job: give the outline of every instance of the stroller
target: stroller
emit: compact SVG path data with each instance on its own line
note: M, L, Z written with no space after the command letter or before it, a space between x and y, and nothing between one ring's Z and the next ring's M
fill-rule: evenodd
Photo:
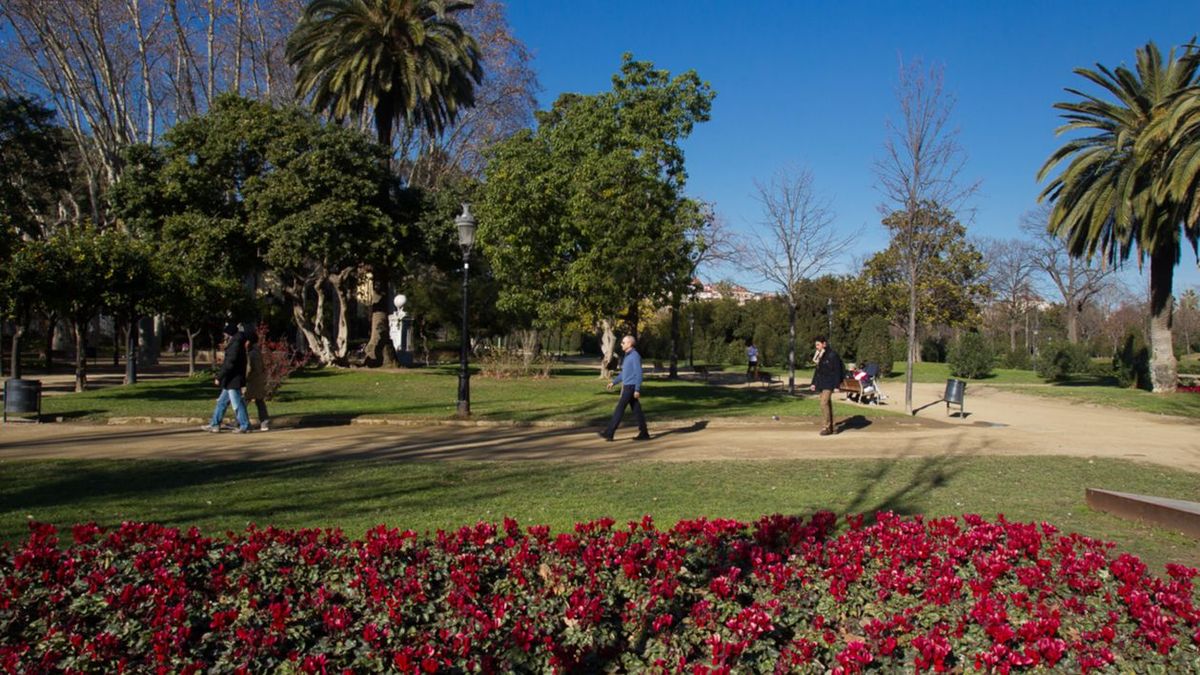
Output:
M878 382L880 371L879 365L873 362L868 362L861 368L854 371L851 376L860 384L860 391L847 394L847 399L865 404L881 404L887 398L880 389Z

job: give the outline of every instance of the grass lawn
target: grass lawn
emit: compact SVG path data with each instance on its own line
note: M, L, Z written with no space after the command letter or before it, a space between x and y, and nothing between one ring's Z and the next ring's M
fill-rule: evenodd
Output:
M302 422L306 418L351 418L361 416L380 416L419 419L445 419L454 416L457 391L457 370L451 366L386 372L358 370L316 369L301 371L287 381L269 407L273 418ZM488 379L473 374L470 384L472 416L484 420L540 421L547 420L595 423L610 416L617 394L606 391L595 370L569 366L556 369L550 379ZM194 378L151 382L43 398L43 413L71 420L102 420L112 417L209 417L217 392L210 379ZM762 387L734 388L708 385L698 382L647 378L642 399L648 416L659 420L719 416L818 416L818 403L814 395L800 398L786 395L777 385L772 391ZM861 412L868 416L900 414L873 406Z
M0 539L10 543L23 537L29 519L65 526L93 520L107 526L126 520L154 521L181 527L196 525L209 534L242 529L249 523L287 527L339 527L353 537L378 524L424 531L513 516L524 525L547 524L560 532L578 522L609 515L622 523L650 513L661 526L700 516L751 519L770 513L806 514L825 508L837 513L872 513L886 508L903 514L1007 516L1011 521L1046 521L1066 530L1117 542L1120 549L1140 555L1159 574L1167 561L1200 566L1200 541L1090 511L1083 500L1085 487L1099 487L1200 501L1200 485L1194 474L1145 464L1114 460L950 456L920 459L662 463L448 462L429 463L380 460L216 463L164 461L0 461Z
M1082 403L1128 409L1157 414L1173 415L1200 419L1200 394L1192 392L1179 392L1171 394L1155 394L1143 390L1119 387L1113 378L1091 375L1076 375L1063 382L1048 383L1032 371L1003 369L996 369L992 377L965 381L991 386L995 386L1024 394L1067 399ZM914 382L942 382L951 377L948 365L943 363L919 363L914 365ZM884 380L888 391L893 391L899 384L902 398L905 364L897 361L893 376Z

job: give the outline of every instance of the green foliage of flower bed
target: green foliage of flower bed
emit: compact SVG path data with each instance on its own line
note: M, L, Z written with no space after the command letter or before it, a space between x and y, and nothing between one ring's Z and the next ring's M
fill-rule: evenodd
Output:
M555 537L547 527L484 523L426 537L398 529L373 528L361 539L349 539L339 531L256 529L215 537L133 522L108 533L90 524L73 527L71 546L60 548L55 528L35 523L20 547L0 553L0 667L8 672L115 671L378 672L824 672L1046 669L1192 672L1200 667L1200 612L1194 567L1170 566L1168 578L1153 577L1136 557L1112 550L1112 545L1042 525L967 517L928 519L881 514L872 525L850 517L848 530L836 535L833 514L821 511L809 519L770 515L751 524L698 518L660 531L648 517L619 525L610 520L587 522Z

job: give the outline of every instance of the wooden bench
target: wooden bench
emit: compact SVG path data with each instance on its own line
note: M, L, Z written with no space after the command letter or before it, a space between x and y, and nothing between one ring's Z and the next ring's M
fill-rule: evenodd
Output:
M861 396L863 390L862 383L852 377L848 377L843 379L842 383L839 385L839 389L843 392L844 399L848 399L851 393Z

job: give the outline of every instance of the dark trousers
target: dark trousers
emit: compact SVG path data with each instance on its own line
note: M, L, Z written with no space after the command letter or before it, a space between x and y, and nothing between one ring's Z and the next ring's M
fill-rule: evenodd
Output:
M262 422L269 419L267 406L264 400L255 398L257 399L253 399L255 404L259 422Z
M640 434L649 435L643 411L639 399L634 397L635 387L631 385L622 387L620 398L615 409L612 417L604 433L611 438L621 422L627 405L632 409L636 417Z

